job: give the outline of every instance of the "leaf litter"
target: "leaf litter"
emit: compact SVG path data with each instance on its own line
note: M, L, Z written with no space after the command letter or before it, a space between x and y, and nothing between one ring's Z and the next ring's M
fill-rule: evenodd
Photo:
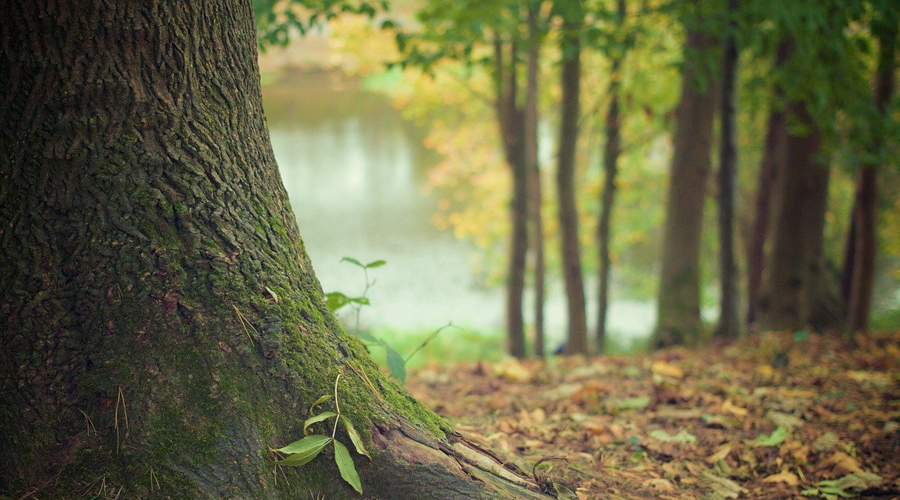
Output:
M829 336L765 333L727 345L711 345L692 350L676 348L638 356L560 357L546 361L509 359L494 364L482 362L449 366L433 363L411 371L407 384L413 394L454 424L464 437L494 449L525 471L543 460L541 475L548 481L571 488L578 499L711 499L900 498L900 336L900 332L844 339Z

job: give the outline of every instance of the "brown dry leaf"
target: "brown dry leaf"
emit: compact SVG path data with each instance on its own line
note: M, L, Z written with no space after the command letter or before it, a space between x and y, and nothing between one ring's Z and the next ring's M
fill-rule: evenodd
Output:
M530 412L530 417L535 425L540 425L545 423L547 419L547 414L543 408L538 408Z
M684 371L678 366L662 361L657 361L651 364L651 371L653 374L678 379L682 379L684 376Z
M795 464L803 464L809 461L810 446L794 441L790 441L783 444L779 449L780 456L790 456Z
M516 359L512 358L508 358L494 366L494 374L499 377L511 382L527 382L531 380L533 373Z
M591 436L598 436L607 435L607 431L606 426L595 422L586 421L582 423L583 429Z
M818 394L814 391L794 388L783 387L778 388L778 394L783 398L789 398L810 399L814 398Z
M651 489L657 492L666 492L666 493L675 491L675 487L672 482L667 479L663 478L654 478L647 480L644 484Z
M829 477L839 477L851 473L862 473L863 471L857 461L852 457L841 451L836 451L826 460L819 464L816 470Z
M571 396L574 403L581 405L588 403L597 402L601 396L607 394L609 391L609 387L601 382L588 381Z
M799 479L797 475L788 471L783 471L783 472L765 477L762 481L768 483L782 483L786 484L790 486L799 486Z
M749 411L746 409L733 404L729 398L722 405L722 411L730 413L735 416L742 419L748 415Z
M722 445L717 448L716 452L706 458L705 460L707 463L714 464L725 459L732 451L732 443L727 443Z
M754 371L758 374L766 378L771 378L774 374L774 370L772 366L768 364L763 364L757 366Z

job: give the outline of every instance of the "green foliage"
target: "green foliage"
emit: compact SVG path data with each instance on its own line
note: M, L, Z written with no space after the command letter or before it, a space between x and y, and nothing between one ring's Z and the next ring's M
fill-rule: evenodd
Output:
M342 14L364 15L372 19L377 13L389 10L389 0L378 0L374 1L362 0L253 0L253 6L257 27L257 40L261 49L274 45L284 46L288 44L293 31L303 35L309 30Z
M754 442L754 445L761 447L776 447L782 444L789 434L789 430L787 428L779 426L770 434L758 436Z
M385 348L386 352L386 364L392 376L403 384L406 379L406 366L410 359L437 337L444 329L451 327L457 328L451 322L432 332L426 339L418 344L406 358L382 339L373 336L369 334L364 334L360 335L361 339L369 344Z
M803 490L801 493L805 496L812 497L821 497L827 500L835 500L839 498L854 498L858 497L860 493L868 489L875 488L881 485L884 480L876 474L867 472L860 473L852 473L835 480L825 480L817 482L815 487Z
M386 264L386 260L377 260L364 264L352 257L342 257L341 262L347 262L361 269L363 273L365 286L361 295L356 297L350 297L341 292L330 292L325 294L326 304L330 311L335 312L349 304L355 311L356 319L355 333L359 336L360 330L360 315L362 307L371 305L368 295L370 288L375 284L375 280L370 280L368 274L368 270L381 267Z
M318 456L329 444L333 445L335 462L343 479L355 489L358 493L362 494L361 482L349 451L345 445L336 439L338 423L342 423L357 453L372 459L364 445L362 438L349 419L340 413L340 406L338 398L338 388L341 374L335 378L333 400L336 411L326 411L318 414L314 414L315 407L327 401L332 400L332 395L324 395L317 399L310 407L311 417L304 422L304 434L313 425L335 418L330 437L323 434L312 434L278 449L273 450L288 456L275 462L279 465L300 467L310 462Z

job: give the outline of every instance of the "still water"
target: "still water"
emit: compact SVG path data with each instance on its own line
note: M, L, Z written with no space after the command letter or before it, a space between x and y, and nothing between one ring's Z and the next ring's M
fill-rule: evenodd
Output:
M437 202L423 192L427 169L438 160L422 143L422 130L405 120L387 97L364 90L359 84L325 72L292 76L288 81L264 87L263 96L273 147L308 254L325 291L340 291L350 296L361 294L366 284L360 269L339 260L346 255L365 262L384 258L388 265L370 271L370 280L376 282L368 292L372 306L364 308L360 319L366 328L418 331L435 329L448 322L484 331L503 329L503 290L480 287L469 264L477 248L435 228L430 221ZM646 335L655 320L653 306L647 303L624 301L611 304L609 328L621 337L631 338ZM559 283L552 285L547 304L547 329L550 339L561 339L565 325L565 310ZM345 322L353 315L344 311Z

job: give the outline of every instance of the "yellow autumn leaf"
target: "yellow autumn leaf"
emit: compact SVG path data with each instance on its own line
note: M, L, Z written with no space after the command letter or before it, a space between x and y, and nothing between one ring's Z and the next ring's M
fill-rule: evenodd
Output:
M732 445L729 443L720 446L716 451L716 452L706 458L705 460L707 463L714 464L725 459L727 455L731 453L732 449Z
M783 471L783 472L765 477L761 482L774 483L782 483L786 484L790 486L799 486L799 478L793 473L787 471Z
M684 376L683 370L678 366L662 361L656 361L651 366L651 372L654 374L678 379L682 379Z
M722 405L722 410L731 414L739 418L745 418L749 413L747 409L738 406L732 403L730 399L727 399Z

